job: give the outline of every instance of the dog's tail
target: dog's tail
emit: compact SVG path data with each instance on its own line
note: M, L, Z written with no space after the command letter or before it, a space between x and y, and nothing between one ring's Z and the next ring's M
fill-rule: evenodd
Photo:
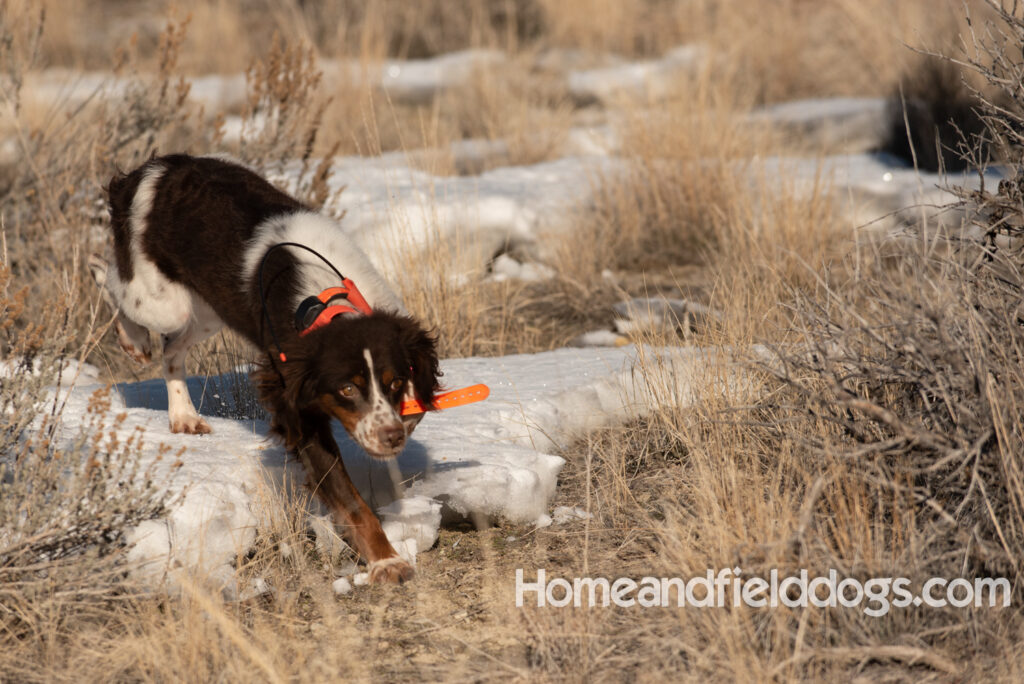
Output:
M117 171L111 178L106 187L108 206L113 226L126 224L130 213L135 193L142 175L136 172L127 174Z
M133 207L139 187L148 172L156 162L156 157L151 157L148 161L130 173L126 174L118 170L111 178L106 187L107 201L110 218L110 223L114 239L117 266L122 277L129 280L133 272L130 260L131 229L131 217Z

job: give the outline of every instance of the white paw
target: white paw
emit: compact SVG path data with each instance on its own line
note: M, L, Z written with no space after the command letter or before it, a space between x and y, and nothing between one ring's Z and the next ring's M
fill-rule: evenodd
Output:
M400 557L395 556L371 562L368 567L369 571L369 578L371 583L385 583L400 584L413 578L415 572L411 565Z
M183 417L170 419L170 429L172 433L197 434L208 434L212 433L212 429L204 419L198 416L187 416Z

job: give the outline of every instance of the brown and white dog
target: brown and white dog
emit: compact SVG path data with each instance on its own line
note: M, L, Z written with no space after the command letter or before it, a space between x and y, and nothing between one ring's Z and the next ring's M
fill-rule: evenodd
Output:
M223 158L170 155L152 159L130 173L114 175L107 189L114 242L115 268L96 256L89 262L93 274L115 312L119 345L136 360L147 363L151 357L149 330L161 335L171 432L198 434L212 431L194 407L186 389L184 365L189 348L227 325L265 352L254 375L262 401L272 417L272 430L304 464L310 485L329 508L346 537L369 563L371 581L398 582L411 578L414 570L394 552L377 519L349 479L329 422L334 417L372 457L387 459L401 451L418 418L401 418L400 402L416 397L427 404L433 400L439 374L434 338L405 312L398 298L362 252L332 220L315 213L244 166ZM337 273L318 256L298 247L272 247L289 241L313 248L357 287L373 311L367 316L354 310L307 329L295 314L306 299L340 285Z

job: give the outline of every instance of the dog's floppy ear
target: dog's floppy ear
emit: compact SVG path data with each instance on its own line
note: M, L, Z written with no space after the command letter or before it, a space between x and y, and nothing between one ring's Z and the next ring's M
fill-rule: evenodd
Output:
M412 371L412 382L418 399L426 403L431 403L438 386L437 378L441 375L439 368L439 362L436 350L436 337L422 328L414 319L404 317L400 319L400 343L408 356L410 360Z
M274 410L270 413L283 412L296 413L307 407L316 398L316 383L318 379L311 357L304 354L298 348L287 352L287 362L268 355L266 359L261 361L257 375L257 386L264 403L271 404Z
M285 438L286 443L292 446L300 436L300 411L313 401L316 395L317 372L311 360L295 350L287 355L287 362L282 362L275 358L269 357L258 363L253 375L262 403L266 406L272 418L273 427Z

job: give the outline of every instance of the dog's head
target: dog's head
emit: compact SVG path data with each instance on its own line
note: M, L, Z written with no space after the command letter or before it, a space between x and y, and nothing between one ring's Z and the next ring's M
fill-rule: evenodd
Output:
M285 390L299 409L317 409L338 419L352 438L374 458L391 458L400 452L417 420L402 419L400 408L403 401L417 398L426 403L431 402L438 385L439 369L434 337L409 317L383 312L364 317L340 317L302 338L303 352L288 355Z

